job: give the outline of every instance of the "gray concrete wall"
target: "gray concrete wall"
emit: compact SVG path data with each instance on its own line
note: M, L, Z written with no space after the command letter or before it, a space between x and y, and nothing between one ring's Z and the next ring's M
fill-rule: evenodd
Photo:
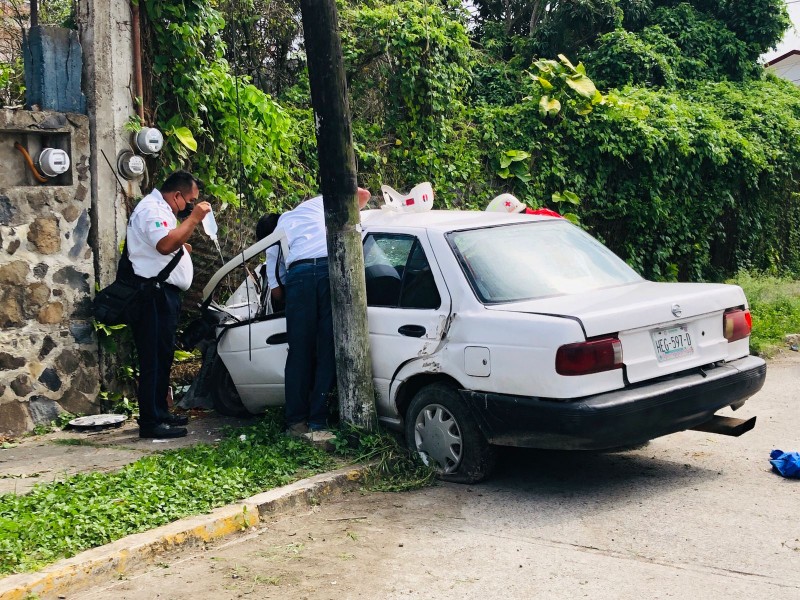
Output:
M130 3L108 0L77 0L76 17L83 53L83 80L89 118L89 143L92 150L89 162L91 175L92 223L90 242L94 250L95 276L101 286L107 286L115 278L120 244L126 234L127 218L134 199L141 196L139 181L118 181L116 170L116 160L120 152L131 149L132 134L124 128L131 116L137 114L133 102L133 50ZM101 379L105 388L118 391L124 387L115 377L119 363L129 361L130 348L122 347L119 354L99 353Z
M94 207L92 215L93 235L92 243L96 254L96 274L101 286L108 285L115 278L119 243L125 236L129 199L141 195L138 182L124 182L123 190L116 178L116 158L119 152L131 149L131 134L123 129L130 117L136 113L133 103L132 76L133 49L131 27L131 8L129 3L107 0L79 0L77 7L77 19L84 59L84 89L90 121L90 143L92 150L90 161ZM113 170L106 161L106 158L114 166Z
M89 243L91 199L89 120L84 115L0 109L0 434L19 434L38 424L47 424L63 411L88 414L97 411L97 396L100 386L96 342L89 312L95 278L94 253ZM54 146L67 150L71 160L70 172L43 184L34 179L22 155L13 147L17 141L33 155L43 146Z

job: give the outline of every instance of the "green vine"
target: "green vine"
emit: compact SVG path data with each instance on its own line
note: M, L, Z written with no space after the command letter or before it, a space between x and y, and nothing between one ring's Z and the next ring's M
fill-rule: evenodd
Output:
M225 45L221 35L226 23L222 13L209 3L187 0L166 3L155 0L141 0L151 31L150 47L155 51L152 62L154 114L157 125L165 134L165 144L160 159L160 176L179 168L191 168L205 183L205 191L222 203L237 207L246 204L258 211L283 205L286 198L295 199L307 195L313 184L314 178L296 154L298 125L274 100L253 85L247 77L236 74L224 57Z
M797 138L800 90L764 75L756 57L776 41L788 20L781 0L728 3L681 3L653 0L651 9L639 2L544 3L533 16L531 3L475 0L475 27L457 0L338 1L360 182L374 189L384 182L403 190L425 180L434 184L436 206L481 209L499 192L510 192L531 207L572 208L570 193L580 198L580 222L647 277L659 279L719 279L744 267L771 272L800 272L798 185L800 154ZM280 31L296 31L297 5L282 0L282 19L258 14L255 2L235 3L141 0L150 28L152 99L145 98L167 139L160 166L162 172L189 165L221 202L281 210L317 189L313 121L301 48L289 43L275 60L275 71L250 62L251 71L265 90L264 72L292 76L279 85L281 106L225 60L244 56L236 47L245 21L251 27L246 56L272 56L273 47L250 53L260 27L271 28L264 39L282 39Z

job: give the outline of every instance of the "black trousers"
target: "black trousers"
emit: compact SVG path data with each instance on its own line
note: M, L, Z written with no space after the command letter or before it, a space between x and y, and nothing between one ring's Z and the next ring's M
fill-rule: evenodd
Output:
M157 288L149 284L143 284L143 289L139 303L139 315L131 325L138 356L139 369L138 398L140 427L151 427L163 421L168 414L167 396L174 353L176 331L181 308L181 296L178 288L168 284L162 284Z

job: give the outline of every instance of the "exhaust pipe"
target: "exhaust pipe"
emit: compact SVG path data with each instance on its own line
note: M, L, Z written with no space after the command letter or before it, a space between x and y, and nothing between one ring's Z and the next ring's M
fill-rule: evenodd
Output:
M754 428L756 421L756 416L746 420L735 418L715 415L709 420L689 429L693 430L724 435L738 437Z

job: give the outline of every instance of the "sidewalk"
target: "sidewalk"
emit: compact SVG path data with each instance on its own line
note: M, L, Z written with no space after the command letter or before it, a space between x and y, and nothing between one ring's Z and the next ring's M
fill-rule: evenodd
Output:
M357 486L361 476L362 466L341 469L277 488L202 515L186 518L143 533L128 536L110 544L83 552L71 558L59 561L39 571L0 578L0 600L22 600L29 597L56 598L118 577L138 564L157 561L160 554L180 546L197 544L238 533L257 525L264 517L338 495ZM136 422L125 422L122 427L90 432L63 431L18 440L16 446L0 450L0 494L11 493L24 494L37 484L58 481L76 473L113 471L155 452L220 440L224 428L245 426L258 420L224 417L210 413L192 414L186 437L173 440L139 439Z

